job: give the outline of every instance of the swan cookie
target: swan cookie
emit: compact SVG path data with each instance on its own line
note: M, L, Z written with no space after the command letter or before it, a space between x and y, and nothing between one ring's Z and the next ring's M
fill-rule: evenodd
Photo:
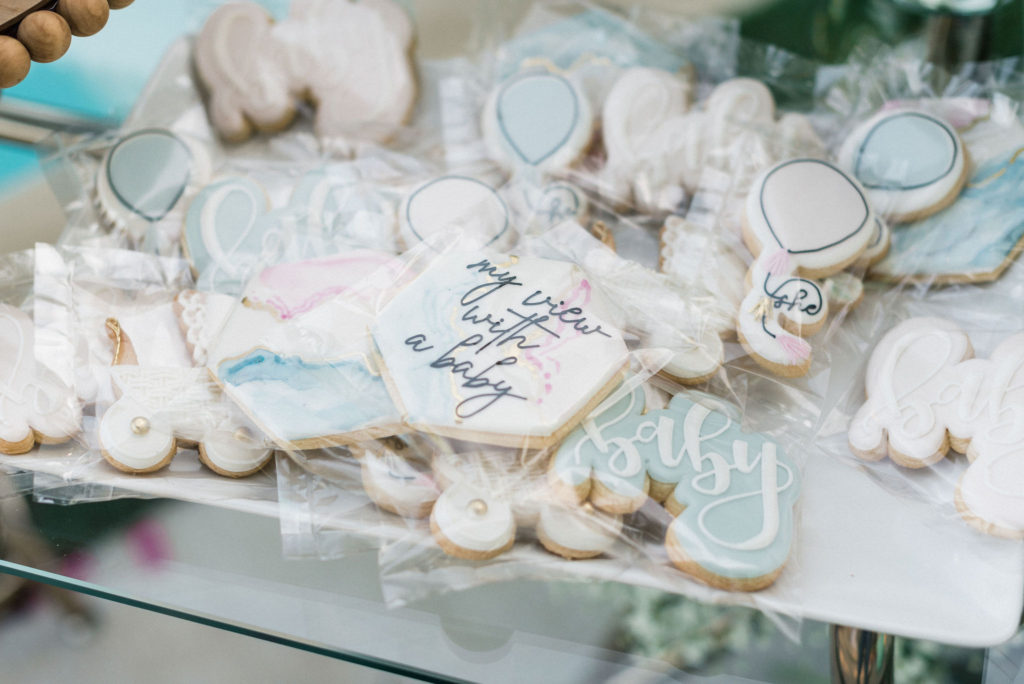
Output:
M815 159L795 159L780 163L764 172L755 182L746 200L743 231L744 241L756 258L748 274L748 291L737 314L737 331L740 342L755 361L776 374L793 377L806 374L811 362L811 345L802 338L815 332L826 322L829 309L828 297L819 278L835 274L858 261L877 235L878 225L865 193L856 180L830 163Z
M275 26L269 13L254 2L238 2L221 6L210 16L196 40L195 63L200 78L209 92L209 115L212 124L226 141L241 142L257 131L272 132L286 128L294 118L300 99L307 96L316 105L315 132L324 140L338 140L348 145L359 139L382 143L393 137L408 118L417 92L409 54L413 38L412 24L400 6L391 0L298 0L292 4L289 17Z
M649 497L662 503L675 518L668 528L666 544L670 560L681 570L716 587L732 590L753 591L769 586L782 570L791 546L794 507L799 493L799 471L778 445L763 435L744 433L739 427L735 408L707 394L675 395L664 409L645 411L645 390L635 379L628 381L565 441L549 464L549 480L556 490L603 510L624 513L637 510Z
M510 170L526 170L541 174L556 174L567 169L585 153L591 142L594 120L588 98L570 77L544 69L529 69L512 76L497 86L488 98L483 111L482 130L490 157Z
M167 466L181 446L197 446L201 461L216 473L230 477L243 477L260 471L273 455L273 450L264 444L258 433L223 395L203 368L140 366L132 343L116 319L108 319L107 328L115 349L111 373L119 398L101 415L98 430L101 453L108 462L121 471L138 474L154 472Z
M900 466L922 468L943 459L950 449L967 455L971 463L960 480L956 493L956 504L963 517L974 526L993 535L1015 538L1024 537L1024 507L1019 492L1024 473L1024 334L1012 335L1001 342L988 359L975 359L968 335L951 321L937 318L914 318L901 323L886 334L873 351L867 370L867 401L857 412L848 432L851 450L861 458L876 460L888 456Z
M31 318L19 309L6 304L0 304L0 454L21 454L30 451L36 443L53 444L67 442L81 429L81 412L74 390L63 383L49 369L35 361L35 327Z
M158 225L167 220L177 224L181 218L173 219L195 192L209 180L212 164L207 149L199 142L165 129L142 129L130 133L120 138L107 152L97 174L95 189L97 205L105 222L114 229L125 231L137 241L147 234L151 226Z
M839 151L839 164L853 174L866 190L870 201L876 210L894 223L905 223L919 220L939 211L955 201L967 180L969 165L963 143L951 125L937 116L921 111L905 109L884 110L857 127L844 142Z
M379 312L372 330L388 389L411 427L428 433L502 446L541 448L557 442L567 433L575 417L588 413L615 384L628 359L622 334L602 316L603 304L585 274L574 264L532 257L516 257L488 251L446 253L438 258Z
M511 222L508 206L496 190L486 183L471 177L456 175L446 175L426 182L414 189L403 202L400 208L400 235L406 248L411 248L423 242L430 242L434 237L447 231L458 232L459 241L499 250L508 248L515 242L516 234Z

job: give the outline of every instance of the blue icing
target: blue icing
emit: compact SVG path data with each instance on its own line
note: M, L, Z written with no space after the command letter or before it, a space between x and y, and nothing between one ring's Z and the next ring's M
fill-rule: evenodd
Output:
M607 11L592 9L511 39L501 48L499 74L503 78L517 72L524 61L538 56L547 58L560 69L567 70L583 58L590 56L607 60L623 68L645 66L677 71L686 65L686 60L667 46L637 28L625 19Z
M854 164L855 175L867 189L904 190L920 188L939 181L953 170L957 154L955 135L948 127L935 118L915 112L906 112L883 118L871 129L859 147Z
M673 497L685 508L671 525L671 531L689 558L716 575L733 578L754 578L769 574L784 564L792 543L793 509L799 494L799 471L778 445L764 435L743 433L738 424L735 408L709 395L702 395L700 404L681 394L674 397L667 408L644 413L643 387L638 387L569 436L556 453L552 467L560 477L575 486L592 476L614 492L632 498L641 493L646 473L657 482L676 485Z
M153 129L135 132L120 140L111 151L106 169L108 184L117 198L126 208L150 221L160 220L172 209L182 196L189 182L191 173L191 154L186 144L170 131Z
M257 349L240 358L221 362L217 368L218 377L233 388L233 394L271 434L280 439L294 441L347 433L381 423L382 419L397 420L394 406L380 377L373 375L361 361L349 360L320 364L308 363L295 356L285 357L264 349Z
M564 77L546 72L527 72L507 80L503 85L497 101L497 116L499 127L506 142L518 158L528 164L537 166L559 150L569 141L579 121L580 105L574 88Z
M283 228L283 216L277 212L267 212L264 190L253 181L243 178L231 178L207 186L196 197L190 206L186 216L184 238L189 257L197 273L200 286L219 292L237 294L246 280L260 266L275 261L285 247L287 234Z
M889 276L982 274L993 272L1003 264L1024 235L1024 154L1019 158L1015 152L988 162L979 168L954 204L942 211L921 221L892 231L892 243L887 257L871 271Z

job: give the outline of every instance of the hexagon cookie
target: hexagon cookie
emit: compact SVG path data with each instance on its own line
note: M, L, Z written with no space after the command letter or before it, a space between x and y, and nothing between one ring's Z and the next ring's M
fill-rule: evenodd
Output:
M505 446L543 448L558 441L613 388L627 362L627 351L620 332L606 321L590 282L579 268L572 263L483 252L445 254L434 261L418 278L405 287L380 313L372 330L389 391L411 427L446 436Z

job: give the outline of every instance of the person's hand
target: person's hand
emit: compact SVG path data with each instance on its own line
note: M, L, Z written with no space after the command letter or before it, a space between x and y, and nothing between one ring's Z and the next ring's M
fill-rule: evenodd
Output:
M100 31L106 24L110 9L121 9L131 4L134 0L0 0L0 89L17 85L28 75L31 61L42 62L52 62L64 55L70 46L72 36L90 36Z

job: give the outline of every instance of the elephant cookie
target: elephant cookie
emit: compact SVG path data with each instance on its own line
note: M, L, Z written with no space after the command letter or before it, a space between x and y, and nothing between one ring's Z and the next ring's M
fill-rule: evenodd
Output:
M409 425L424 432L481 443L537 449L556 443L567 433L576 418L589 412L617 383L628 355L621 333L602 316L603 306L586 275L575 264L539 258L513 256L487 251L447 253L436 258L427 269L400 291L378 314L372 330L387 386Z
M939 211L955 201L966 182L969 168L964 145L951 125L934 115L920 111L904 109L890 109L879 113L856 128L844 142L839 151L839 164L853 174L866 190L870 201L878 212L894 223L905 223L919 220Z
M533 173L554 174L567 169L584 154L590 145L594 126L594 118L587 98L580 88L567 76L544 69L529 69L512 76L497 86L488 98L483 111L482 131L490 157L510 170L527 170Z
M66 442L81 429L81 411L74 390L66 385L51 371L35 361L35 329L32 319L19 309L6 304L0 304L0 454L21 454L30 451L36 443L53 444Z
M858 261L877 235L878 225L865 193L857 181L830 163L815 159L793 159L778 164L764 172L755 182L746 200L743 230L744 241L756 258L748 274L748 291L737 314L737 331L740 342L755 361L776 374L793 377L806 374L811 362L811 345L802 338L817 331L826 321L829 309L828 295L816 279L835 274Z

